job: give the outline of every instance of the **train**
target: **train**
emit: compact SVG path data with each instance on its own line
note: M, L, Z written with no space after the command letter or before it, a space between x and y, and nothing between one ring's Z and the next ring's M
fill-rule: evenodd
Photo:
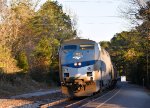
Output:
M61 83L61 89L62 93L67 95L70 96L77 97L86 96L90 96L94 94L107 88L113 87L116 85L117 79L117 73L114 69L113 64L111 61L111 59L109 53L104 49L100 47L100 44L92 40L84 39L71 39L73 40L64 41L61 45L60 49L59 50L59 75Z

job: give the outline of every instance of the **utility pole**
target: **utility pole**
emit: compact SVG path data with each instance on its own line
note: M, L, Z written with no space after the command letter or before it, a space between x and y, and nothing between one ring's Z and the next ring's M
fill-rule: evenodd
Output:
M148 54L148 50L147 53L147 83L148 89L150 85L149 84L149 72L148 69L149 71L149 67Z
M146 31L147 33L147 37L146 35L147 39L146 37L147 42L146 53L146 74L147 78L146 76L147 82L147 87L149 88L150 87L149 78L149 49L148 51L149 47L148 49L149 45L149 41L150 33L150 29L149 27ZM146 1L142 0L136 0L140 7L143 8L147 8L147 6Z
M150 88L149 75L149 42L150 32L150 28L148 28L147 33L147 40L146 38L147 42L146 55L147 69L147 87Z

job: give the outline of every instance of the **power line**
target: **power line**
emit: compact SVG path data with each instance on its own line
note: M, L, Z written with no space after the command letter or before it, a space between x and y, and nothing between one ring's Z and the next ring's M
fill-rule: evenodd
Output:
M63 0L63 2L67 2L76 3L103 3L101 2L111 3L116 2L121 0Z
M89 22L88 23L84 23L84 24L91 25L101 25L110 24L108 25L114 24L112 25L117 24L121 24L123 22L112 22L108 23L110 22L106 23L99 23L101 22L97 23Z
M112 1L122 1L120 0L62 0L65 2L99 2Z
M121 16L77 16L79 17L86 18L84 17L89 18L107 18L105 17L110 18L121 18Z

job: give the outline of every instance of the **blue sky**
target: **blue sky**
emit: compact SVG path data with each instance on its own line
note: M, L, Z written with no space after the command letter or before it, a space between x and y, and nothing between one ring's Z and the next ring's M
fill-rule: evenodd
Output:
M64 11L72 13L72 15L77 17L77 25L78 35L83 38L88 39L94 40L98 42L101 41L109 41L115 34L120 32L124 30L130 29L129 22L127 19L120 17L121 15L119 9L125 6L127 2L124 2L127 0L56 0L61 4L62 4ZM47 0L42 0L41 3L41 4L45 2Z

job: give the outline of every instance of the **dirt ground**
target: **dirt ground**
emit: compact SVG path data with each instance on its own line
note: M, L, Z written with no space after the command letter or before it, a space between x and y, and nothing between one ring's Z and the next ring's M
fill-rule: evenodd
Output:
M53 88L55 89L43 90L39 91L25 94L20 95L12 96L8 98L1 98L0 101L0 108L12 108L16 107L27 108L35 108L39 106L39 105L43 103L43 99L44 100L46 101L44 102L56 99L56 97L60 97L60 92L59 88Z

